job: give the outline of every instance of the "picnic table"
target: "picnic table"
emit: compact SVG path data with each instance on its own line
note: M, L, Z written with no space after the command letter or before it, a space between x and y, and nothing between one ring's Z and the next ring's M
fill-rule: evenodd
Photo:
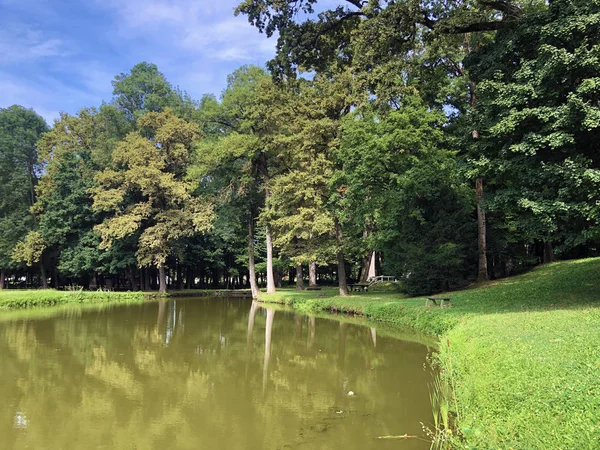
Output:
M352 283L347 285L350 291L358 291L356 292L364 291L368 291L369 285L368 283Z

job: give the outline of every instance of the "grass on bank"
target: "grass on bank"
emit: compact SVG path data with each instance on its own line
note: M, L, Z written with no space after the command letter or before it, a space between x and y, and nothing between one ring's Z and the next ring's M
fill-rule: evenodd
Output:
M60 291L51 289L39 290L13 290L5 289L0 291L0 311L19 308L25 308L58 305L73 303L92 303L121 301L144 300L144 292L124 292L102 291L83 291L79 290L69 291Z
M407 299L390 292L372 292L355 294L345 298L336 296L337 291L328 289L321 291L285 291L269 296L263 295L261 300L287 303L304 312L332 310L366 315L370 319L410 326L440 336L440 358L443 369L451 369L455 395L458 403L457 426L464 438L455 441L456 448L484 449L600 449L600 258L549 264L520 276L472 289L450 293L453 309L424 308L424 298Z

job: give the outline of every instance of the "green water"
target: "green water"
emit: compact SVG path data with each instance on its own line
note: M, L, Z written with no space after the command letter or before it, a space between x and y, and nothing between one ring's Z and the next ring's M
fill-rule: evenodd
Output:
M431 376L426 366L427 346L377 334L376 328L263 308L245 299L192 299L98 308L60 309L52 316L21 316L0 322L0 449L251 449L428 449L428 442L414 439L397 441L375 440L376 436L405 434L422 436L421 422L431 422L428 386Z

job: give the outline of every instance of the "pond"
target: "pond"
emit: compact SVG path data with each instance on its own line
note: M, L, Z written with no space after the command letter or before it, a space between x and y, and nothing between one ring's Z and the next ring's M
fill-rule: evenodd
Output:
M408 434L423 437L421 422L429 424L432 416L429 398L430 371L427 361L429 350L425 345L379 333L375 327L323 318L310 317L262 306L247 299L194 299L57 310L51 313L7 316L0 322L0 447L8 449L270 449L429 449L425 440L377 440L379 436Z

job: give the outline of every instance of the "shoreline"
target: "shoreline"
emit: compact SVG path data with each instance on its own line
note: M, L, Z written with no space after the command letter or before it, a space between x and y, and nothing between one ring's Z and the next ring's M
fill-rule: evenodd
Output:
M358 293L347 297L337 297L337 290L309 291L281 291L272 295L261 294L259 302L289 305L300 313L333 315L340 312L363 317L368 320L398 327L408 327L435 337L439 345L438 359L442 380L452 391L448 400L455 427L439 430L453 448L538 449L571 448L575 449L600 448L600 380L597 375L600 365L600 306L597 293L600 276L600 257L544 265L528 273L464 290L443 294L452 298L453 308L425 307L425 298L401 298L399 293L379 292Z
M251 298L250 291L239 290L235 291L227 290L218 290L212 291L208 290L172 291L162 294L155 291L87 291L81 290L63 291L52 289L2 289L0 293L0 312L31 308L49 307L70 304L82 304L105 303L109 302L116 303L130 301L141 301L150 299L173 298L218 297Z
M437 342L439 368L443 383L453 388L449 413L455 426L442 430L453 448L538 449L571 448L575 449L600 448L600 380L597 375L600 365L600 301L597 294L600 283L600 257L549 264L522 275L447 294L452 298L453 308L425 307L425 298L404 298L398 292L378 291L355 293L349 297L338 297L336 288L324 288L320 291L281 290L271 295L261 294L258 300L265 306L269 304L287 305L300 313L344 320L364 320L383 325L402 340L404 333L422 333L431 344ZM0 290L0 318L16 317L11 311L46 310L42 307L74 304L124 304L162 298L157 292L67 291L40 290L36 291ZM217 291L172 291L163 298L218 296ZM232 292L221 291L221 296L225 297Z

